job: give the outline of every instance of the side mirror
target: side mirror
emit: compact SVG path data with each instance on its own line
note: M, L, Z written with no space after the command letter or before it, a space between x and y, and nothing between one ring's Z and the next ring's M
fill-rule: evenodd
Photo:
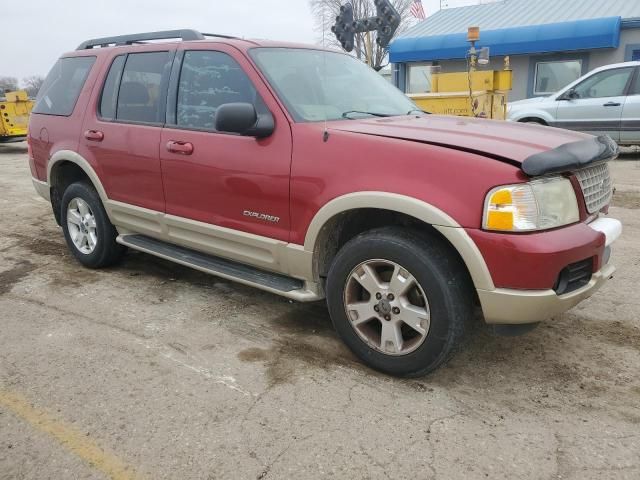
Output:
M275 127L273 118L270 113L258 115L254 106L249 103L228 103L220 106L216 111L214 124L217 131L230 133L234 133L245 136L252 136L258 138L264 138L270 136L273 132Z
M567 91L557 99L560 100L567 100L569 101L574 99L579 98L579 96L577 92L572 88Z

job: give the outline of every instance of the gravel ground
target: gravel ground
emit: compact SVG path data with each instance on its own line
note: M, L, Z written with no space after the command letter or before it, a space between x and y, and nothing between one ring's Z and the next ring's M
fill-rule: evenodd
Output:
M0 154L0 479L84 478L279 479L285 478L512 479L640 479L640 301L637 286L640 282L640 164L637 154L628 154L612 166L617 189L611 214L625 223L625 233L616 246L613 261L620 267L615 278L590 300L522 337L502 339L481 328L473 334L464 352L435 374L419 380L399 380L379 375L360 365L334 334L324 305L295 305L275 296L205 275L142 254L130 253L119 267L96 272L81 268L68 252L47 203L37 197L32 187L24 145L3 145Z

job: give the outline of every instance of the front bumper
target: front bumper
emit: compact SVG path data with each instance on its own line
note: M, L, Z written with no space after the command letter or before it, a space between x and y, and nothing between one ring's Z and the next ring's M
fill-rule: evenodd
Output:
M515 325L535 323L555 316L565 312L592 295L608 280L612 277L616 270L614 266L605 263L598 272L593 273L588 285L564 295L558 295L553 289L537 290L526 290L502 288L498 288L491 290L477 290L486 323L497 325ZM601 218L588 225L592 230L604 235L606 248L610 247L619 237L622 231L622 225L618 220L607 218Z

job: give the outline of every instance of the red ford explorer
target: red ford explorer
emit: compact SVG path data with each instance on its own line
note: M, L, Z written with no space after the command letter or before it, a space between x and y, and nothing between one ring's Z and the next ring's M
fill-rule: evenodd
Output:
M128 247L302 302L326 299L334 327L353 352L372 367L394 375L420 376L443 364L458 347L477 305L488 324L522 329L566 311L595 292L616 270L609 263L612 244L621 234L621 222L606 216L613 191L607 162L617 156L617 146L607 137L595 137L552 128L426 114L384 79L352 56L314 47L230 38L183 30L90 40L58 60L42 87L31 120L29 137L31 173L38 193L49 200L70 250L85 267L98 268L116 263Z

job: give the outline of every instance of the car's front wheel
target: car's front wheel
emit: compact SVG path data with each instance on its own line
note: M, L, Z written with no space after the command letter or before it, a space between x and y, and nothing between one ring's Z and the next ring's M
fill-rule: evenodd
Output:
M71 252L80 263L89 268L102 268L116 263L122 256L126 248L116 242L117 233L114 227L110 222L99 196L93 187L84 182L78 182L70 185L64 192L61 204L61 222L66 242Z
M341 337L357 356L374 369L397 376L420 376L432 371L447 361L462 341L466 322L473 316L473 298L468 275L459 259L440 238L398 228L384 228L360 235L348 242L336 255L327 277L327 301L334 326Z

